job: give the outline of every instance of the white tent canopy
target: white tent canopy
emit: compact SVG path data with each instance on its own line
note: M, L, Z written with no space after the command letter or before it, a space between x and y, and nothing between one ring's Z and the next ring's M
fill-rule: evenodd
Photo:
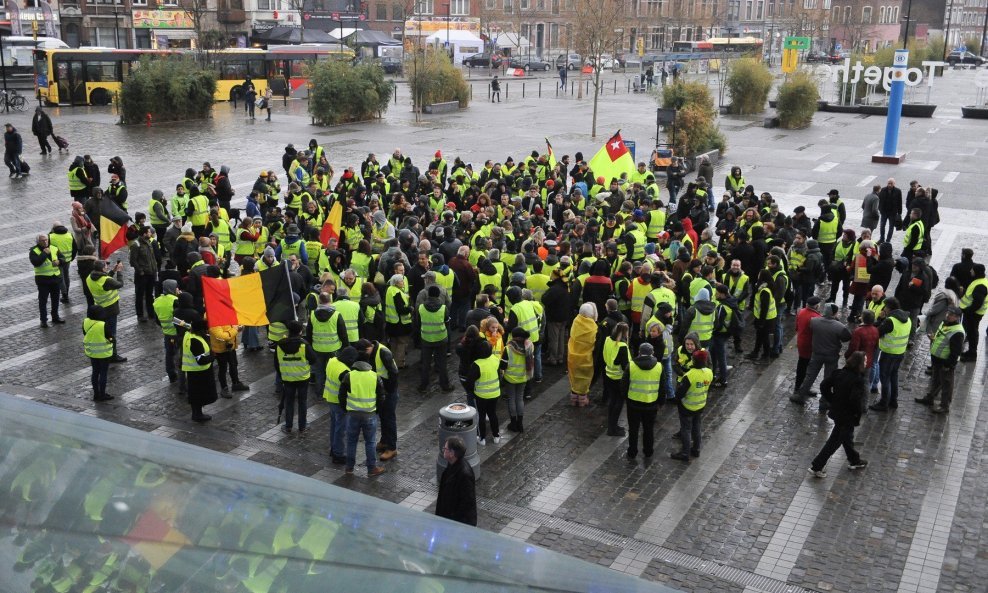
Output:
M518 33L508 32L501 32L493 37L495 37L495 44L498 49L506 49L511 48L515 49L519 48L523 48L527 49L531 42L526 38L519 39Z
M468 31L448 30L440 30L426 37L426 43L440 47L444 47L448 39L448 41L453 53L453 60L455 64L461 64L464 57L485 51L483 39Z
M345 27L343 28L336 28L328 32L328 34L338 39L345 39L350 36L356 33L358 29L354 28Z

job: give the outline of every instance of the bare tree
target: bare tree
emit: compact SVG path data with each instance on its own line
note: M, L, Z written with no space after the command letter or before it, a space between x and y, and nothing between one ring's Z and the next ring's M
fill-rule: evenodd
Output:
M597 66L593 69L592 80L594 89L591 137L596 138L596 132L599 96L601 92L602 55L612 50L621 40L624 26L628 23L627 2L622 0L583 0L577 3L574 18L574 34L579 52Z
M183 11L193 22L193 27L196 34L197 47L201 50L208 49L209 41L206 37L206 33L210 28L207 19L208 14L216 9L209 8L209 0L182 0L181 7Z

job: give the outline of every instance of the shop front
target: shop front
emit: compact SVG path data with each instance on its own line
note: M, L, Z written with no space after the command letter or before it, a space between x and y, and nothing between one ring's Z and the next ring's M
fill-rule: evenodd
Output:
M196 34L192 18L183 10L133 10L133 17L135 41L136 48L151 49L190 49L196 47Z

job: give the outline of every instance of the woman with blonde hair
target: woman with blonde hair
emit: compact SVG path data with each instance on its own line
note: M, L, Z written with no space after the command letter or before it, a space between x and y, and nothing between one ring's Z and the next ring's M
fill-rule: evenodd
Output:
M586 406L589 402L588 396L594 373L594 351L597 333L597 311L595 303L589 302L581 306L578 314L572 322L568 344L568 373L571 390L570 400L572 405L580 407Z
M493 354L500 358L504 350L504 329L500 324L495 317L491 316L481 322L480 331L490 344Z

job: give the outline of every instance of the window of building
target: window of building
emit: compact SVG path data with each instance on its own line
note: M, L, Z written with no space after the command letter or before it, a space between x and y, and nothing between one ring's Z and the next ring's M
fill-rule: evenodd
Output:
M885 24L886 20L886 8L885 6L881 6L879 10L879 24Z
M553 15L559 15L560 13L560 0L551 0L551 10Z
M132 5L137 6L146 6L147 4L147 0L132 0Z
M551 47L555 47L557 48L561 46L560 41L560 27L558 23L549 23L549 43Z
M823 0L822 6L824 10L830 10L831 8L831 0Z
M872 24L872 6L866 6L862 8L862 13L861 24Z
M764 0L759 0L756 4L756 9L755 20L759 20L759 21L764 19Z
M470 13L470 4L469 0L451 0L450 9L450 14L456 16L468 16Z
M650 27L649 31L649 35L646 42L648 49L661 51L664 46L664 28L656 27Z
M434 5L433 0L417 0L415 7L415 13L421 15L433 15Z
M816 9L817 7L817 0L804 0L804 9Z
M848 24L851 22L852 6L848 6L844 8L843 24Z
M753 0L747 0L745 5L745 9L744 20L752 20L753 16L753 7L754 3Z
M767 16L770 17L774 17L776 8L775 5L775 0L769 0Z
M536 10L540 11L545 11L545 0L536 0Z
M513 12L513 0L503 0L503 9L505 13L509 13L509 14Z
M519 0L519 10L529 10L531 6L531 4L530 0Z
M387 4L379 3L375 5L375 19L379 21L383 21L387 20Z

